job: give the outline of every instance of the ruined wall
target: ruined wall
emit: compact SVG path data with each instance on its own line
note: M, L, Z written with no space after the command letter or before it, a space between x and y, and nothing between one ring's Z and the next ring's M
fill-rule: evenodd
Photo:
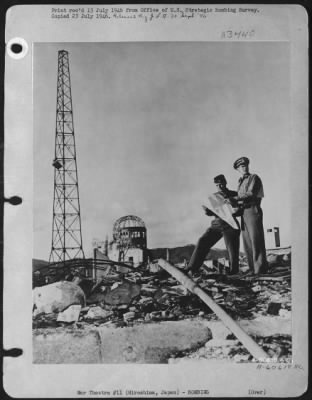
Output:
M124 255L123 260L121 256L120 261L125 262L132 262L133 266L135 267L142 263L145 259L145 252L143 249L137 248L128 248L130 249L126 249ZM111 260L115 261L119 261L119 249L118 249L116 244L114 244L111 249L110 248L108 252L108 256Z

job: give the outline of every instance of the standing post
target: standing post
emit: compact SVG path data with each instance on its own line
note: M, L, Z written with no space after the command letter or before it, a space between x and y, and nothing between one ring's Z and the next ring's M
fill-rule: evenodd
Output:
M96 262L97 250L95 247L93 250L94 255L92 265L92 279L95 283L96 281Z
M279 247L280 247L280 232L279 227L274 227L274 231L275 243L276 248Z

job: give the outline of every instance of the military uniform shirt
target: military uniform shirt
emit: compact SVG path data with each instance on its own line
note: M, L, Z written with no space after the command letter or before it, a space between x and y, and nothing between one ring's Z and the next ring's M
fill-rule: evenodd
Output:
M238 190L238 200L244 200L244 202L252 202L254 201L260 204L261 200L264 196L263 185L259 175L253 174L248 173L239 179Z

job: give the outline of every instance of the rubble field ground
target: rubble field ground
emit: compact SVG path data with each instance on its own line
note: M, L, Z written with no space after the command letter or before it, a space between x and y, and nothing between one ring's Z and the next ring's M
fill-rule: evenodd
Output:
M206 342L188 349L174 349L166 358L166 362L174 363L198 360L225 360L235 362L253 362L253 357L227 328L223 324L203 301L189 291L175 279L163 270L153 273L141 270L126 273L110 272L101 281L94 285L91 281L75 278L75 285L78 283L86 298L73 304L65 304L71 301L66 299L64 303L61 298L47 308L35 307L33 314L33 328L34 334L47 331L87 331L93 328L125 328L134 327L138 330L141 325L161 323L167 321L187 321L190 326L198 322L208 327L212 333ZM272 264L266 274L255 277L242 274L230 276L201 268L198 274L191 278L201 288L237 322L271 358L280 362L289 362L292 356L291 333L291 280L290 265ZM44 291L45 286L37 288Z

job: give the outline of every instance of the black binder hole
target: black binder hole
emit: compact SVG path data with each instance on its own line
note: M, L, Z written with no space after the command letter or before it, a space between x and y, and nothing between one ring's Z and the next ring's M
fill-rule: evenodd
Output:
M22 38L18 37L15 37L8 41L7 45L6 46L8 55L9 55L12 59L19 60L25 57L28 51L28 45L26 41Z
M13 357L15 358L21 356L23 354L23 350L19 348L14 348L7 350L3 350L3 356L6 357Z
M13 43L11 46L11 51L16 54L18 54L22 52L23 48L23 46L21 44L17 43Z
M8 202L10 204L14 206L21 204L23 200L22 199L21 197L17 196L13 196L9 198L4 197L4 202Z

